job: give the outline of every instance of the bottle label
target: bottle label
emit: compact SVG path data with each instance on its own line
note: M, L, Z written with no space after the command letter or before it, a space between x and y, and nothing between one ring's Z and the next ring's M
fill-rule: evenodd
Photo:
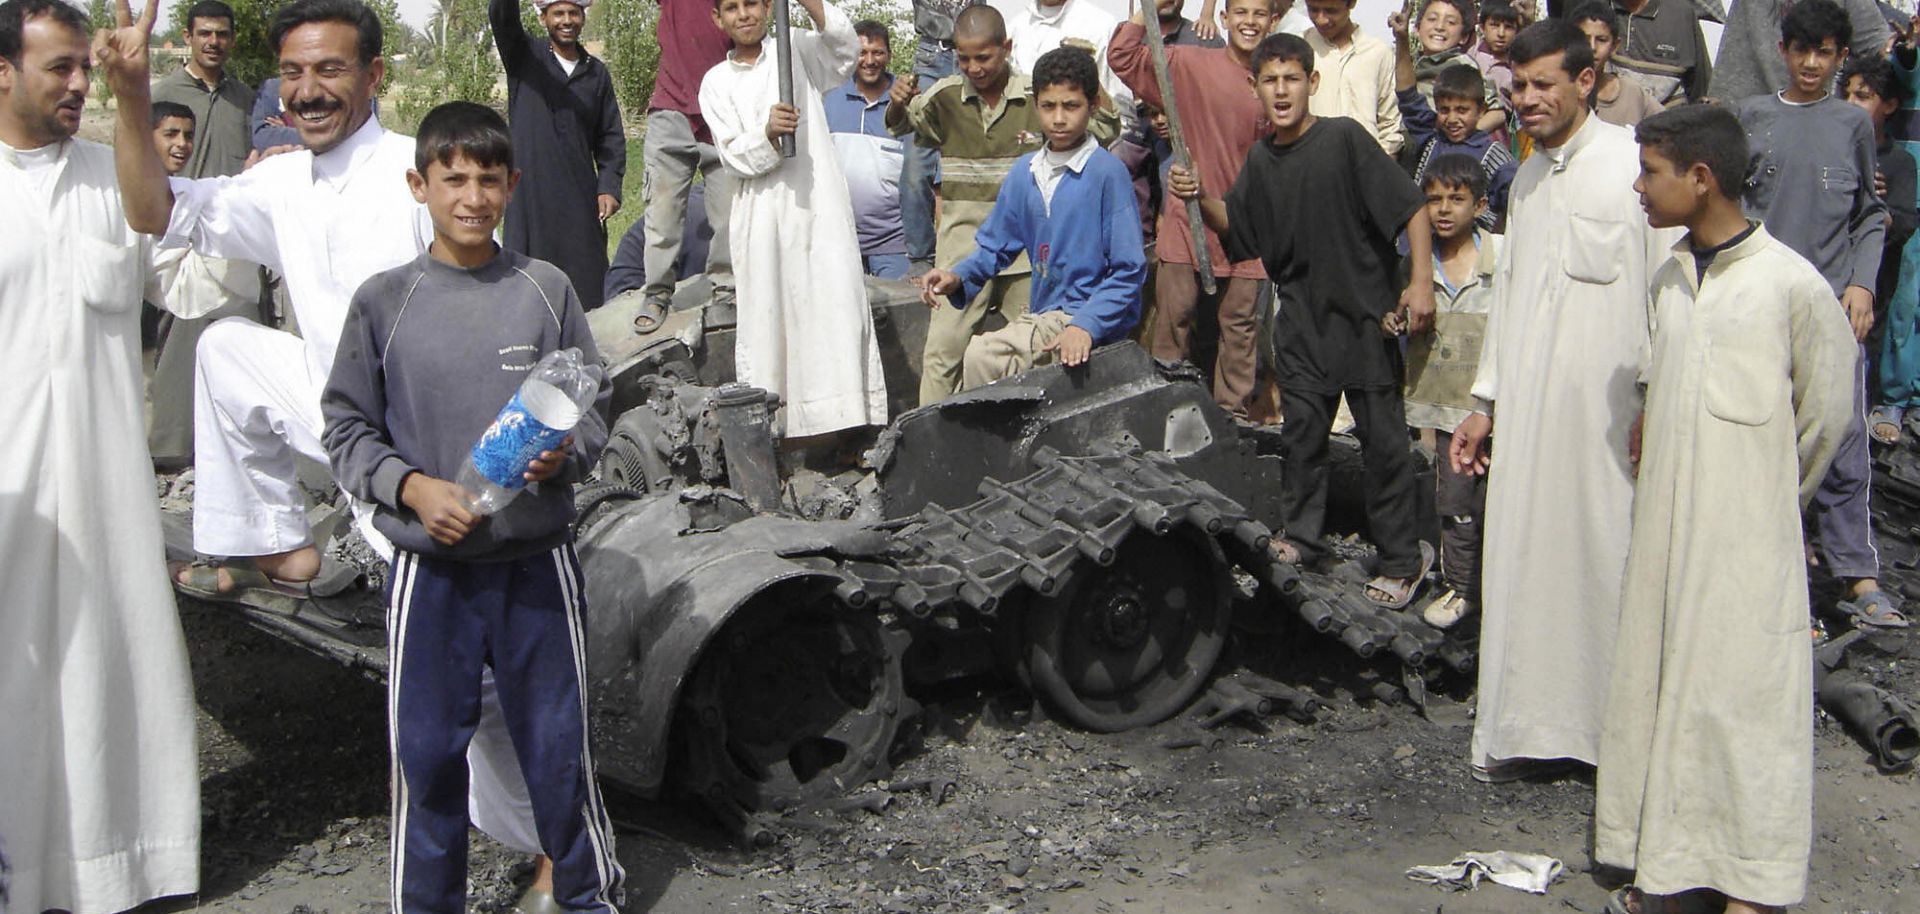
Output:
M473 447L471 457L474 467L489 481L507 490L519 490L527 484L523 476L529 465L542 452L556 448L578 420L578 411L561 390L537 381L530 381L517 392Z

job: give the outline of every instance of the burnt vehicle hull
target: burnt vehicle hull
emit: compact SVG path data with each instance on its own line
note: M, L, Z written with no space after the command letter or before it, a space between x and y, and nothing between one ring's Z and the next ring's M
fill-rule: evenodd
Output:
M615 381L613 436L594 480L578 489L577 541L589 610L588 670L595 755L604 779L646 796L677 788L698 797L748 836L764 813L824 802L889 772L892 754L918 715L918 687L957 675L997 672L1031 689L1061 719L1088 730L1115 731L1153 724L1182 711L1206 688L1233 626L1285 631L1296 618L1361 659L1402 667L1409 679L1471 669L1473 652L1406 613L1374 608L1351 578L1308 573L1276 561L1269 550L1284 475L1274 430L1239 424L1217 406L1192 366L1157 363L1131 342L1103 347L1082 367L1045 366L925 408L910 409L927 312L910 286L874 282L869 288L897 416L866 453L868 469L831 476L784 467L767 425L774 405L762 391L726 383L732 374L730 330L702 328L697 307L673 314L660 334L635 338L617 300L590 315ZM249 619L276 634L381 677L386 670L384 612L373 594L247 605ZM1351 442L1336 445L1332 513L1358 517L1358 463ZM1435 530L1429 505L1419 523Z

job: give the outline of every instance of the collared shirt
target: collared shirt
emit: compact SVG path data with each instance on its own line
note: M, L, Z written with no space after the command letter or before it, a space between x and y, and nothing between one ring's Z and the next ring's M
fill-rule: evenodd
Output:
M902 254L906 251L897 182L902 170L905 143L886 128L884 115L890 99L884 90L877 101L866 99L854 78L823 94L823 105L841 169L846 178L862 255ZM893 77L888 75L886 88L890 90Z
M1042 200L1045 214L1051 216L1051 204L1055 191L1064 175L1069 171L1079 173L1083 171L1097 144L1089 133L1076 148L1062 152L1048 149L1034 154L1030 160L1029 169L1035 181Z
M900 116L889 106L889 128L897 132L914 131L917 144L941 151L941 203L935 254L936 266L950 268L974 250L974 234L992 208L1000 187L1021 155L1041 148L1044 142L1028 76L1017 70L1010 74L997 105L989 107L963 74L940 79L913 99ZM1117 135L1117 118L1112 108L1102 107L1095 110L1088 132L1103 143ZM1028 272L1028 262L1023 256L1006 269L1013 274Z
M1464 283L1456 287L1448 277L1437 252L1432 256L1436 310L1433 331L1411 337L1407 347L1404 392L1406 423L1413 428L1430 428L1450 433L1474 411L1471 391L1485 338L1487 318L1493 296L1493 284L1503 237L1478 229L1472 239L1477 251L1473 271Z
M1668 107L1706 97L1712 68L1697 14L1693 5L1685 0L1647 0L1638 12L1628 13L1623 4L1616 2L1614 8L1620 16L1624 31L1612 63L1615 68L1634 74L1647 88L1657 102Z
M371 275L409 262L427 248L434 234L424 206L413 200L404 177L413 164L414 140L386 131L375 117L339 145L320 156L305 149L269 157L236 177L170 180L175 202L162 247L188 245L205 256L250 260L283 274L317 385L327 375L353 293Z
M255 92L230 75L224 74L217 85L211 87L194 75L188 66L183 67L156 81L152 88L152 100L179 103L193 111L195 118L195 138L192 152L182 175L191 178L228 176L240 173L252 148L250 116L255 100Z
M1304 36L1315 55L1315 70L1319 75L1318 88L1309 101L1310 112L1319 117L1346 117L1354 120L1391 155L1397 155L1403 144L1403 127L1396 97L1394 52L1391 46L1359 30L1357 25L1346 48L1334 48L1315 28Z

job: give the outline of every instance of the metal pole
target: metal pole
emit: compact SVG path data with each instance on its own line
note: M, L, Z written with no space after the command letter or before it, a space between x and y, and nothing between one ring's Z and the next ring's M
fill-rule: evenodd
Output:
M1163 102L1162 108L1168 120L1169 136L1174 162L1192 171L1193 167L1188 148L1184 140L1163 38L1161 34L1155 0L1136 0L1144 9L1150 4L1154 7L1142 17L1148 20L1144 29L1156 80ZM1206 231L1198 199L1186 200L1188 227L1195 255L1194 267L1199 285L1206 294L1213 294L1216 289Z
M774 19L776 50L776 63L779 68L778 77L778 94L780 103L792 107L795 103L790 36L789 0L774 0ZM796 136L792 133L780 137L779 145L782 157L791 158L797 154Z

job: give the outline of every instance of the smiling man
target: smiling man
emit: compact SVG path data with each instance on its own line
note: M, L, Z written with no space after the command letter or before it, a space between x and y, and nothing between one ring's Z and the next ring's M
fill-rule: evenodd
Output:
M590 0L533 0L548 38L537 40L526 35L515 0L490 0L488 16L507 78L509 121L516 153L523 164L521 186L509 204L503 236L504 247L559 266L571 281L586 310L600 306L607 267L605 221L619 209L626 164L626 143L612 79L604 63L585 51L579 40Z
M0 714L7 722L0 752L0 902L19 912L127 910L153 898L194 892L198 882L199 817L192 693L184 641L160 562L163 548L153 485L142 442L139 306L149 244L127 226L113 182L114 150L75 138L91 79L86 16L62 0L8 0L0 5L0 197L9 213L0 252L0 381L8 392L11 425L0 450L12 471L0 488L0 569L9 581L7 609L0 613ZM159 166L143 105L137 143Z
M894 136L884 123L894 78L889 69L892 58L888 28L875 20L861 20L853 25L860 42L860 54L850 79L823 95L824 110L840 164L848 182L865 274L881 278L904 279L909 271L908 252L903 225L899 182L907 140Z
M1496 783L1596 761L1630 529L1633 481L1626 459L1627 432L1642 403L1635 377L1648 340L1647 285L1679 231L1648 227L1633 189L1639 152L1631 134L1592 115L1587 104L1596 78L1591 47L1579 26L1559 18L1527 26L1511 44L1514 107L1537 150L1518 168L1511 190L1506 252L1497 269L1486 340L1473 389L1477 409L1454 433L1450 457L1457 472L1486 472L1483 443L1491 430L1500 441L1488 480L1483 557L1481 655L1472 759L1476 778Z

